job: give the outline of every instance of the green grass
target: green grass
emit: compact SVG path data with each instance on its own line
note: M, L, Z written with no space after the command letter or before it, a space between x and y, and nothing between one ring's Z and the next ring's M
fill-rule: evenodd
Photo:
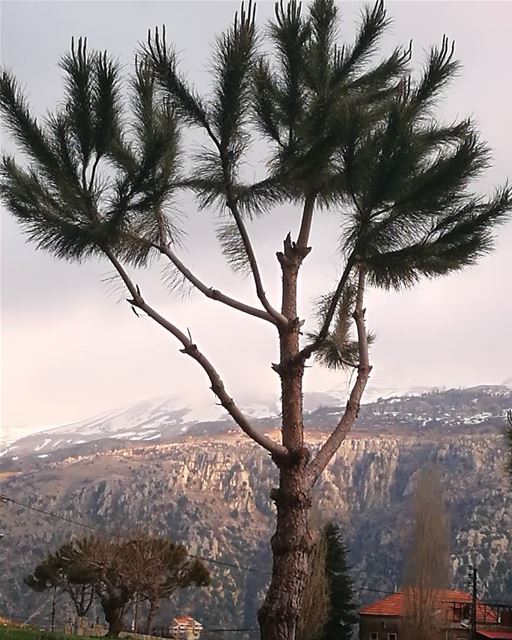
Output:
M31 628L20 628L5 626L0 626L0 640L73 640L79 636L71 636L66 635L61 632L53 632ZM80 640L100 640L97 638L89 638L84 636L80 636Z

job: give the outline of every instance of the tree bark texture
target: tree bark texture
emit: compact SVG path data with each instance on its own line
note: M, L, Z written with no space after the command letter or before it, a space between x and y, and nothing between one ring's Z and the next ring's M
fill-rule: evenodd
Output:
M156 612L157 602L153 600L149 600L149 609L148 613L146 629L146 633L147 635L151 635L152 630L153 626L154 618Z
M304 363L296 358L299 351L300 322L297 316L297 282L300 265L310 249L297 247L288 236L284 244L284 252L277 254L282 270L282 314L288 319L288 325L280 330L280 363L274 367L281 379L282 413L282 443L289 453L285 459L274 459L279 471L279 486L270 494L276 506L277 516L276 530L271 541L273 561L271 582L263 605L258 614L262 640L293 640L296 634L302 594L308 573L310 555L313 544L313 539L308 526L308 515L311 504L311 487L307 472L310 454L304 443L302 388Z
M311 503L311 490L306 480L305 467L308 458L304 455L288 468L281 468L279 487L273 491L271 496L277 507L277 526L271 542L273 561L271 582L263 605L258 614L262 640L291 640L295 638L301 603L301 597L308 573L309 559L313 541L308 525L308 514Z
M311 463L310 453L304 442L303 407L302 389L305 360L300 351L300 334L301 324L297 312L297 286L300 267L310 248L306 246L307 232L301 232L302 243L294 244L288 235L284 243L284 251L277 254L282 270L282 314L287 320L287 325L279 328L280 344L280 362L272 367L280 375L281 385L282 417L282 443L288 454L283 458L274 456L274 461L279 470L279 487L270 493L277 510L277 526L271 542L273 563L271 582L258 616L262 640L296 640L303 593L308 576L310 556L313 548L313 537L308 525L308 516L312 501L312 489L318 477L343 441L358 415L360 401L371 369L368 358L368 343L364 319L363 299L365 280L365 269L361 264L358 269L359 277L354 319L357 328L360 357L357 379L349 399L346 410L337 427Z

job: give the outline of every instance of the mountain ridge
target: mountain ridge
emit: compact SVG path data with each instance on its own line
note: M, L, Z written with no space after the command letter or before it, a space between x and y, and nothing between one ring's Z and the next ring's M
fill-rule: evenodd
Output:
M182 406L176 398L163 396L135 403L116 410L104 412L92 418L44 430L14 441L0 450L0 458L14 458L25 455L36 455L43 459L60 450L96 442L105 448L105 441L116 440L149 443L155 441L164 442L212 433L225 433L237 428L221 407L213 405L218 417L201 420L199 414L193 408ZM363 404L356 430L368 428L370 420L387 429L393 426L398 429L404 418L409 426L413 417L417 429L435 426L436 420L450 427L471 424L479 426L494 422L507 407L506 403L512 404L512 388L504 385L480 385L464 389L431 390L420 395L393 395ZM336 396L331 393L305 394L305 406L316 407L305 412L305 425L310 428L325 430L332 428L346 400L346 396ZM243 409L259 430L276 427L280 421L277 414L272 415L271 406L260 403ZM463 416L461 407L468 404L460 401L456 405L459 413L454 416L440 410L444 398L449 398L452 405L457 397L477 403L483 409ZM482 402L486 398L493 398L491 403ZM497 405L496 411L490 404Z
M199 411L181 405L174 397L158 397L106 412L85 420L44 430L9 443L0 452L0 459L16 458L20 456L35 455L42 459L49 457L57 451L97 443L103 450L112 444L112 440L139 442L168 442L193 437L232 432L238 428L220 406L214 405L213 413L203 420ZM355 426L355 432L361 430L380 429L385 432L413 428L417 436L426 429L440 429L450 431L471 427L483 429L496 424L504 413L512 404L512 388L504 385L479 385L474 387L448 390L431 389L419 395L406 394L381 397L362 405L359 419ZM333 428L346 400L346 396L329 393L305 394L304 404L311 409L305 412L305 426L314 431L327 431ZM254 404L243 409L258 430L268 430L279 425L279 416L271 411L271 403Z

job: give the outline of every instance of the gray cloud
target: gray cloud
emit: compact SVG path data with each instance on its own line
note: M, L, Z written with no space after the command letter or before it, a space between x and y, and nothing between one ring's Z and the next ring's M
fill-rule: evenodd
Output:
M57 261L27 245L15 224L4 211L2 231L3 426L54 424L74 420L130 401L168 393L188 398L210 398L203 373L178 353L175 343L145 319L137 320L115 291L100 282L109 269L105 263L76 266ZM378 338L372 354L374 364L373 385L389 387L498 383L512 376L512 300L509 281L512 268L512 224L501 230L496 253L466 272L433 282L426 282L404 293L371 292L368 303L368 321ZM71 35L88 35L91 48L108 49L129 66L138 40L144 39L147 28L166 23L169 40L175 41L189 76L201 90L208 90L207 62L213 36L227 24L238 4L219 2L2 2L2 60L24 83L39 115L59 101L61 87L57 59L67 49ZM512 4L499 2L463 3L388 3L396 22L384 45L388 47L414 39L415 60L423 60L423 50L446 34L457 40L457 52L465 69L448 94L442 110L446 120L473 114L494 151L494 165L478 186L483 192L504 181L510 172L512 141L509 113L512 96L508 79L512 48L508 32L512 19ZM277 345L270 329L253 320L247 320L197 296L181 301L159 286L160 268L136 275L154 302L187 327L223 371L232 394L251 395L277 393L276 380L268 364L276 358ZM251 301L253 297L251 284L228 270L215 247L212 216L195 212L190 199L179 206L189 216L186 223L190 241L183 254L207 281ZM317 293L329 289L340 268L335 251L339 224L335 214L319 214L313 238L314 250L304 269L302 303L305 311ZM277 218L257 219L252 230L269 292L277 298L279 281L275 253L287 231L297 227L297 213L285 207ZM347 379L314 368L307 373L306 389L345 388ZM361 4L342 2L348 38ZM262 23L272 13L273 3L263 2L257 6ZM261 171L256 154L252 171Z

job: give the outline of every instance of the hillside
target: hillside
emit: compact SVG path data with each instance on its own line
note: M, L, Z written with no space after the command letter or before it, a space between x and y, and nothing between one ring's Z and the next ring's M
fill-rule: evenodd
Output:
M2 482L2 492L20 501L110 531L141 527L189 542L192 553L234 564L242 569L212 564L213 584L207 591L183 594L168 607L167 615L178 611L198 616L209 627L253 626L269 568L268 540L272 530L272 507L267 496L275 481L275 472L267 455L221 420L210 435L202 433L206 423L197 424L190 433L175 435L173 442L130 442L116 439L117 450L108 452L105 438L56 450L43 459L37 451L22 457L4 455L4 464L10 468ZM504 444L500 433L505 409L512 405L512 393L506 388L489 387L379 400L363 407L357 429L324 474L317 489L317 500L325 517L335 517L344 524L354 576L362 602L376 596L366 588L392 590L401 580L403 548L409 524L409 498L417 471L427 464L438 463L445 481L452 525L452 557L455 586L464 587L469 563L479 567L481 597L512 600L512 492L503 472ZM0 529L4 534L0 554L5 579L0 582L0 597L6 614L27 615L44 603L45 596L33 594L22 584L22 577L49 551L70 535L85 535L87 530L7 503L0 511ZM336 419L332 407L319 407L308 416L310 446L314 449L325 436L325 427ZM265 420L260 427L271 431L273 421Z

